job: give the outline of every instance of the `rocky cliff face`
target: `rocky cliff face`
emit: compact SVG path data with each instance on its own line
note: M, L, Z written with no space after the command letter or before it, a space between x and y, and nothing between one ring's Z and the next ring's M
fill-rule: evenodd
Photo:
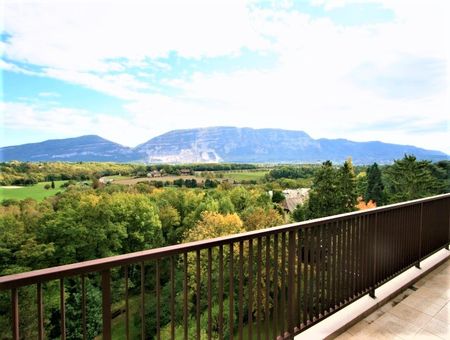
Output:
M312 139L306 132L275 129L260 129L225 127L215 127L199 129L177 130L158 136L135 148L140 158L150 162L215 162L219 161L234 162L276 163L289 162L321 162L328 159L340 163L350 156L355 163L367 164L376 161L380 163L390 163L395 159L402 158L405 153L415 155L419 158L433 160L444 159L448 156L441 152L421 149L413 146L390 144L379 142L354 142L343 139Z
M291 131L272 129L258 129L226 127L213 127L215 128L193 129L172 131L152 139L136 148L135 151L145 159L152 161L159 159L163 160L169 158L183 162L215 162L219 161L238 162L265 162L294 161L298 159L300 153L310 148L317 148L319 144L302 131Z
M120 145L104 139L98 136L87 136L0 148L0 158L4 161L12 160L33 161L104 161L127 162L134 161L174 163L239 162L272 163L308 162L313 163L329 160L336 162L341 162L351 156L355 164L384 163L389 163L396 159L402 158L406 154L414 154L417 158L432 160L448 159L448 155L439 151L426 150L412 146L382 143L383 142L355 142L343 139L314 139L304 132L275 129L260 129L225 127L212 127L171 131L156 137L132 149Z

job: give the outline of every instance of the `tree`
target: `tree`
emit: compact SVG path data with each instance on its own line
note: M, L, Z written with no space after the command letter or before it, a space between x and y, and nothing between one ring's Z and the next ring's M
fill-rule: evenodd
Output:
M122 253L126 253L153 248L160 246L163 240L160 220L157 213L157 209L153 203L143 194L116 193L105 200L105 204L103 208L111 211L110 223L117 228L125 228L126 234L126 239L122 241Z
M367 204L370 201L377 202L375 203L379 206L384 205L385 201L384 185L382 181L381 172L376 162L374 164L368 167L367 172L367 184L366 191L364 195L364 200Z
M351 159L348 159L339 170L338 173L337 193L338 199L338 209L340 213L349 212L354 211L357 201L356 183L354 170Z
M340 212L337 194L338 190L338 177L337 172L330 161L325 161L317 172L310 192L307 206L306 219L322 217L324 216L337 214Z
M53 179L51 182L51 188L54 189L55 189L55 183Z
M284 222L283 217L274 209L270 208L266 209L259 207L248 207L243 213L243 219L246 231L250 231L267 228L283 224Z
M375 204L377 203L370 200L367 202L366 203L363 199L359 198L356 207L357 210L365 210L374 208L378 205Z
M396 162L386 170L388 200L392 203L421 198L434 195L440 193L440 184L437 178L433 176L430 170L430 161L417 161L416 157L412 155L405 155L403 159L394 161Z
M285 199L285 197L283 193L282 192L278 190L274 190L273 193L272 197L272 201L275 203L279 203Z
M351 160L347 160L340 169L335 169L330 161L325 161L317 172L312 185L308 201L304 207L300 207L296 214L296 219L307 219L316 218L338 214L346 212L354 211L357 203L357 196L355 176Z
M169 205L165 205L161 207L160 206L158 215L161 222L162 232L165 240L168 245L176 244L180 242L183 235L184 228L180 228L180 216L177 210L173 207Z
M187 188L195 188L197 187L197 183L196 179L186 179L184 183Z
M67 285L66 316L67 339L81 339L83 336L83 329L81 326L82 314L82 310L80 307L82 304L82 291L81 282L70 279ZM102 299L100 289L94 286L89 279L85 279L86 291L86 330L88 339L93 339L101 332L102 324Z
M45 184L44 187L44 189L49 190L51 187L51 185L49 184Z

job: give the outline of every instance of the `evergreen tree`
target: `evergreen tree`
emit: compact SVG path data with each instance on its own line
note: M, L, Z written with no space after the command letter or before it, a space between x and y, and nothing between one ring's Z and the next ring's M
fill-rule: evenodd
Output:
M387 176L387 184L388 200L392 203L404 201L421 198L438 194L441 186L439 180L433 176L430 170L430 161L417 161L415 156L411 155L405 155L403 159L395 161L393 165L388 168L386 172Z
M308 209L305 215L306 219L316 218L340 213L339 205L337 197L338 185L338 177L337 172L330 161L327 161L322 164L316 175L310 192L308 204Z
M51 188L54 189L55 189L55 183L53 179L51 182Z
M338 209L340 213L354 211L357 201L356 180L354 170L351 159L349 159L343 163L345 164L339 169L337 176L338 180L337 185L337 191Z
M317 172L310 192L309 199L306 205L298 210L295 214L294 219L309 219L333 215L353 211L356 209L357 199L356 180L351 160L347 160L340 169L334 168L331 162L327 161L323 163L321 168Z
M364 195L364 199L366 203L371 200L376 202L377 206L381 206L381 205L385 204L385 200L384 185L381 176L381 172L376 162L370 166L367 170L367 184L366 191Z

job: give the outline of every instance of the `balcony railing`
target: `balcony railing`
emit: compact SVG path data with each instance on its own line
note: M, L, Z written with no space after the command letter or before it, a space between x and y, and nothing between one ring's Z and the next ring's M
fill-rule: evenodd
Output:
M78 323L80 337L91 338L87 330L89 303L93 304L87 292L87 281L101 290L102 339L135 338L130 329L137 326L140 338L220 338L259 339L290 338L366 294L374 296L376 288L412 266L419 266L422 259L449 245L450 233L450 194L446 194L397 204L224 237L177 245L106 258L0 277L0 293L9 291L11 299L9 317L11 328L9 335L14 339L25 338L31 334L40 339L45 339L49 328L63 340L69 335L67 329L67 282L80 282L81 299L78 304L71 301L71 308L79 308L81 320L70 320ZM44 304L45 293L53 281L52 290L59 290L59 300L50 320ZM21 319L19 305L36 311L37 322L30 324ZM118 314L122 323L121 334L112 333L112 323ZM18 292L36 286L32 297ZM139 306L131 309L131 301Z

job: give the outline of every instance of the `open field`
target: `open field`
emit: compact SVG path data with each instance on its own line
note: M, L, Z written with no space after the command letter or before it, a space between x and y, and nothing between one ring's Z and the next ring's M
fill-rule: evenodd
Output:
M9 199L22 200L28 198L32 198L38 201L40 201L47 197L55 195L56 193L64 190L64 188L60 188L60 185L68 181L55 181L55 189L46 189L43 187L47 184L51 185L51 182L42 182L32 186L10 186L0 187L0 201L5 199Z
M113 179L115 181L120 180L124 180L133 179L133 177L129 176L117 175L114 175L110 176L105 176L102 178L109 179Z
M227 178L238 181L247 180L258 180L262 178L267 174L270 172L266 170L259 170L257 171L247 171L233 172L229 172L223 173L224 178Z
M164 181L162 182L168 181L173 182L174 180L181 179L185 180L190 179L194 179L198 182L203 182L203 179L199 177L191 176L164 176L162 177L150 177L134 178L115 180L111 183L115 184L128 185L132 185L136 184L140 182L147 182Z

